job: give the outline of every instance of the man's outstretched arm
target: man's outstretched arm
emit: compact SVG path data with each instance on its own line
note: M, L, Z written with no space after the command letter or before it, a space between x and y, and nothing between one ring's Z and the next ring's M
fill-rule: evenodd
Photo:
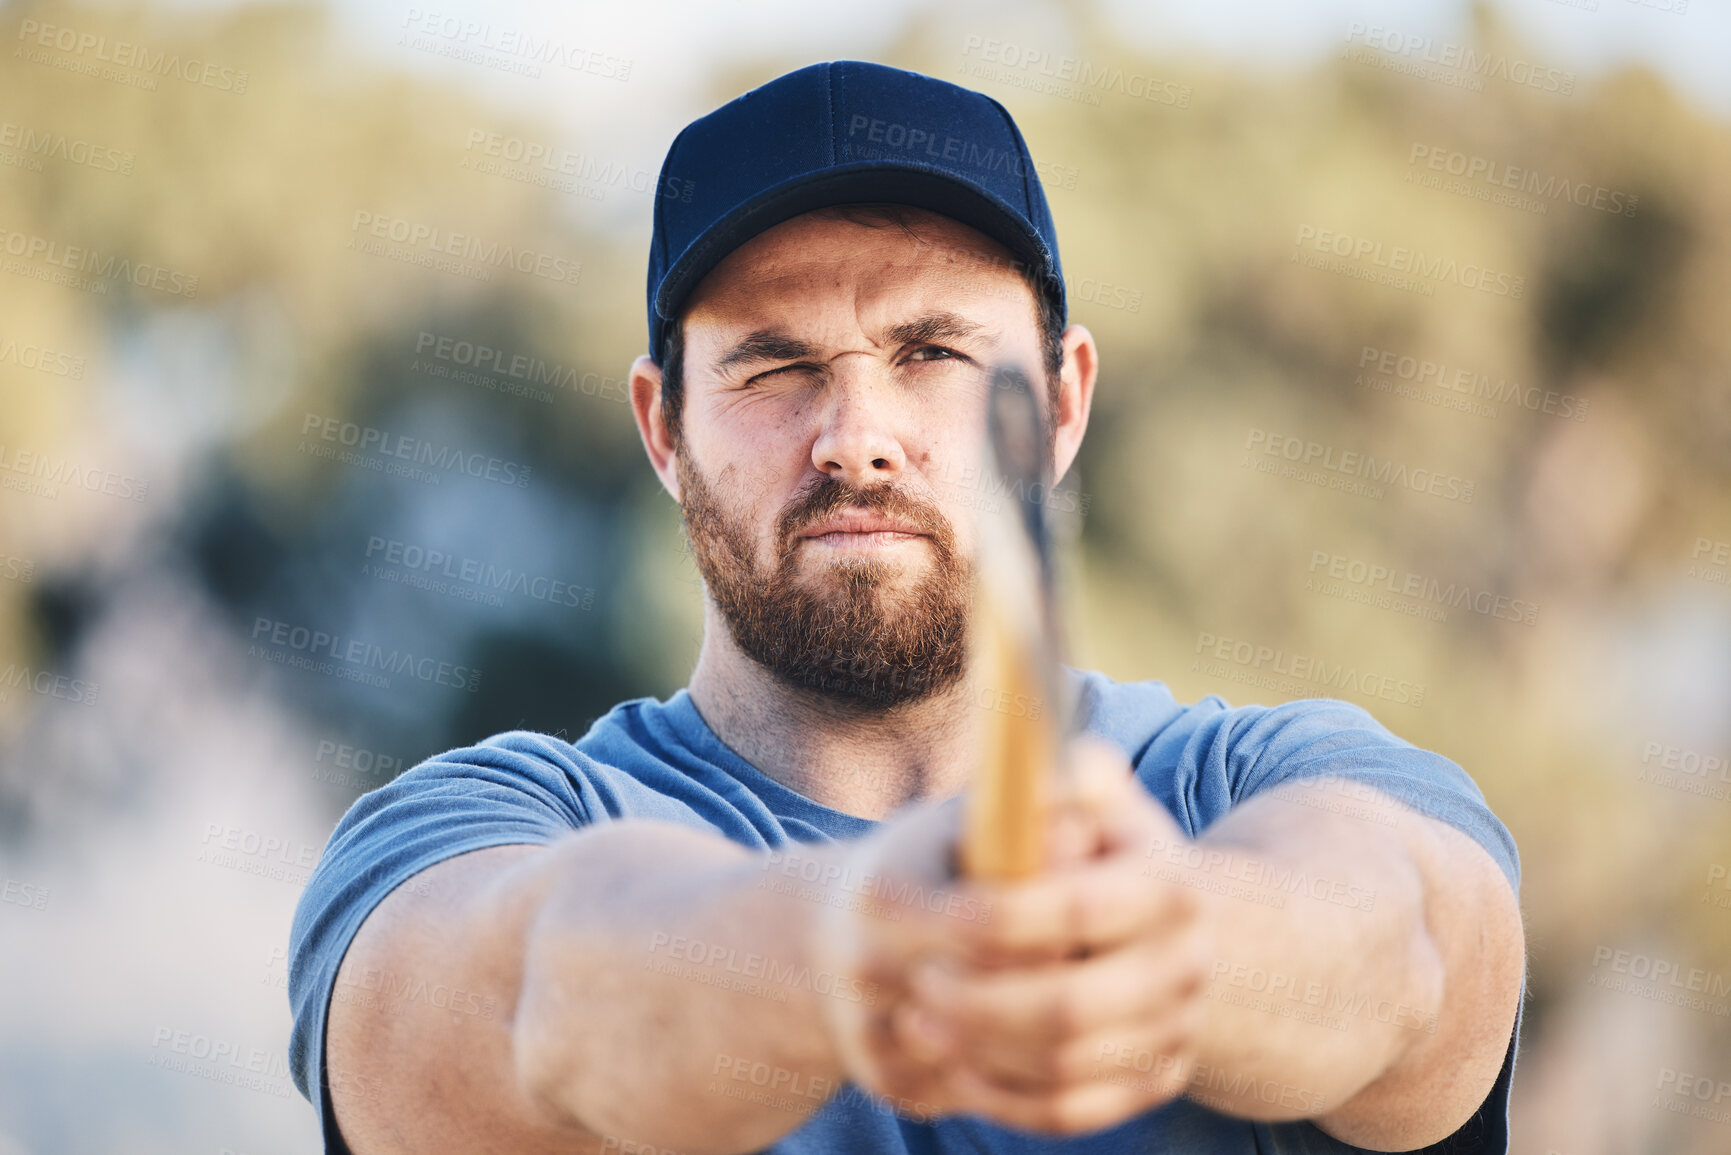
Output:
M661 823L625 821L582 830L546 846L507 846L467 853L438 864L392 892L365 921L343 960L329 1012L326 1057L337 1123L355 1155L492 1151L572 1154L646 1143L687 1153L753 1151L803 1123L802 1113L713 1090L763 1090L734 1072L768 1070L780 1103L796 1098L813 1111L839 1087L840 1073L815 1003L826 996L787 976L807 973L803 954L817 903L763 886L767 858L715 836ZM722 985L746 969L767 976L753 995ZM801 852L816 862L835 848L815 847ZM799 1086L772 1077L775 1071L798 1072Z
M1467 835L1362 785L1347 784L1354 806L1342 808L1338 781L1284 785L1252 800L1212 827L1198 843L1206 868L1189 872L1191 883L1249 878L1263 885L1248 894L1220 893L1208 1017L1199 1061L1332 1091L1333 1099L1312 1119L1319 1128L1342 1141L1377 1150L1406 1151L1438 1142L1458 1129L1485 1099L1503 1064L1517 1012L1524 969L1524 941L1518 903L1507 879L1488 853ZM1237 1113L1255 1115L1254 1096L1240 1092ZM1273 892L1288 896L1279 908L1256 900Z

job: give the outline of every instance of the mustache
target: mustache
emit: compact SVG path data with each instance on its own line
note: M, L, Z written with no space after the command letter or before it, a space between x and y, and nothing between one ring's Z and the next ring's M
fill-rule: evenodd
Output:
M954 532L949 522L933 502L915 495L892 482L866 487L859 487L826 475L807 484L784 509L777 521L778 538L784 551L790 550L800 529L845 509L855 508L908 522L933 538L935 543L946 549L954 545Z

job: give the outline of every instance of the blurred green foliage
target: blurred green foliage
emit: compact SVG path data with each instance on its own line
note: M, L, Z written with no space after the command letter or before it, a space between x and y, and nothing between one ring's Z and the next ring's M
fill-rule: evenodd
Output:
M1106 94L1096 105L971 75L954 22L935 16L913 22L886 61L976 86L1010 106L1046 173L1077 320L1099 337L1104 370L1076 480L1089 505L1068 586L1081 664L1170 683L1181 699L1279 700L1203 670L1202 634L1376 669L1426 688L1421 708L1348 693L1401 735L1450 756L1473 773L1521 845L1537 1021L1554 991L1579 982L1596 944L1659 936L1690 961L1731 960L1731 916L1699 902L1700 875L1731 846L1731 806L1636 781L1645 742L1730 742L1722 700L1690 734L1667 729L1666 703L1724 689L1725 669L1650 643L1699 629L1724 642L1731 590L1688 575L1694 542L1731 539L1731 131L1639 69L1584 82L1572 98L1493 81L1480 92L1405 77L1347 57L1272 76L1239 65L1133 56L1087 8L1068 15L1074 55L1186 86L1187 107ZM166 78L151 92L9 54L0 71L0 120L133 154L125 174L52 158L0 166L0 226L197 275L193 299L117 282L101 294L0 274L0 339L31 339L89 360L79 380L0 361L0 445L66 455L152 478L150 503L0 493L0 549L35 561L35 581L0 581L0 661L65 665L106 584L166 550L230 616L238 647L256 615L369 621L355 571L366 539L418 518L452 537L485 523L525 527L601 594L595 612L489 614L393 590L414 612L389 628L486 669L480 695L395 701L284 679L305 710L426 754L515 724L575 731L617 699L677 688L696 649L697 585L622 403L568 385L543 404L428 377L413 356L420 333L451 334L615 382L641 348L644 229L624 230L577 198L464 168L466 132L474 126L550 141L558 132L344 47L317 6L261 5L211 15L56 3L8 4L6 29L36 21L218 61L251 77L243 94ZM342 469L297 449L308 413L394 429L426 427L533 468L539 505L499 486L464 489L467 513L427 523L429 491ZM481 282L355 251L358 212L400 218L582 262L576 286L508 272ZM1378 501L1246 468L1259 430L1471 480L1471 503L1393 487ZM1440 622L1316 593L1318 553L1504 595L1538 607L1530 625L1456 607ZM1496 269L1520 280L1519 299L1437 280L1424 295L1305 265L1323 231ZM1368 384L1383 350L1587 403L1583 420L1492 401L1486 416ZM1424 148L1637 198L1630 214L1549 198L1525 209L1435 187ZM222 352L204 392L159 347L183 332ZM802 61L765 61L715 77L717 102ZM1480 9L1472 42L1486 52L1534 55ZM26 726L30 702L0 702L0 737ZM3 795L20 830L29 792L15 775Z

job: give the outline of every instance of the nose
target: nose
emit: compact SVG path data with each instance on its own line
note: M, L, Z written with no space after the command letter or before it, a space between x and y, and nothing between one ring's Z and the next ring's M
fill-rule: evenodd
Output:
M811 449L814 468L834 479L862 487L894 480L905 469L906 455L894 428L899 406L891 385L866 379L871 373L838 373L825 389L822 425Z

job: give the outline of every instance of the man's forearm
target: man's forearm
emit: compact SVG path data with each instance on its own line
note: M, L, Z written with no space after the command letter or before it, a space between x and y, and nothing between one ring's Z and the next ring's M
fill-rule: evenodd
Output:
M636 824L597 832L558 849L565 859L528 932L513 1044L520 1076L549 1106L598 1134L613 1134L690 1153L753 1150L796 1128L840 1087L841 1069L826 1034L818 999L871 997L858 983L823 981L806 955L811 922L822 908L798 888L778 886L771 859L691 832ZM819 862L830 847L802 849L802 856Z
M1436 1031L1443 998L1444 967L1426 926L1424 880L1399 831L1312 805L1302 792L1277 791L1232 813L1194 843L1154 850L1152 871L1206 893L1215 912L1215 948L1204 1028L1187 1092L1191 1098L1222 1111L1263 1121L1321 1116L1338 1107L1390 1069L1415 1043Z

